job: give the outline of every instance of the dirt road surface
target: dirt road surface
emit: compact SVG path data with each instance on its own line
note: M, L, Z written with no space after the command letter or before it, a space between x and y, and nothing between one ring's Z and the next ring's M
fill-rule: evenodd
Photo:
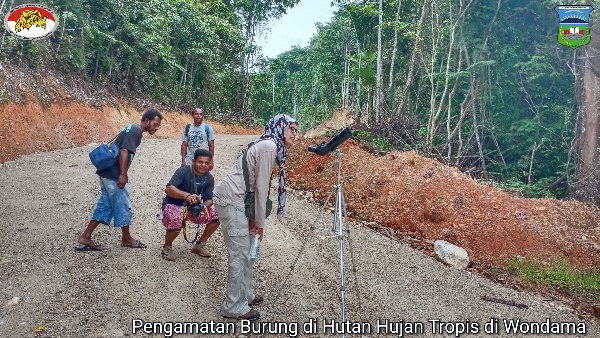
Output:
M120 231L100 224L93 238L108 248L101 252L75 252L73 246L91 215L99 194L98 180L86 155L93 146L28 155L0 166L0 337L309 337L342 336L343 331L354 337L548 337L546 331L557 337L600 337L598 325L578 320L572 310L544 299L500 286L485 279L448 267L405 245L353 224L349 225L356 275L352 274L351 254L345 250L345 325L342 321L339 239L330 231L310 231L309 227L320 212L321 208L292 193L288 195L286 219L280 223L273 217L268 219L254 280L256 290L264 294L265 302L257 308L263 314L259 323L250 325L221 317L219 311L224 296L227 256L220 230L208 241L213 257L207 259L189 253L192 246L179 237L174 246L178 260L171 263L160 258L164 230L157 217L165 185L180 162L179 140L143 140L130 170L131 193L135 216L131 228L133 235L149 245L145 250L120 247ZM217 135L214 173L217 183L226 173L242 148L256 136ZM482 300L482 295L515 303L510 305ZM516 332L508 332L504 324L520 322ZM322 226L331 227L330 215L324 214ZM297 255L306 239L308 243L302 255ZM298 260L293 271L289 268L297 256ZM347 251L349 242L347 238L343 242Z

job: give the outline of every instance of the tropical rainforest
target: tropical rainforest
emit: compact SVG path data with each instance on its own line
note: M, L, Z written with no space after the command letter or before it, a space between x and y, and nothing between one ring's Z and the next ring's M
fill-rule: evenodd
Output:
M5 65L23 65L33 69L59 71L83 78L91 86L110 88L116 93L133 93L172 107L202 106L215 117L247 123L259 123L278 113L293 114L305 130L329 118L336 109L348 112L355 119L354 138L381 152L397 149L412 150L457 167L475 177L533 197L573 197L592 202L598 201L598 98L600 60L594 57L600 44L594 36L595 11L590 17L591 44L573 49L558 43L559 23L555 7L561 3L549 0L385 0L331 1L337 9L330 22L320 23L308 46L296 46L272 59L264 57L256 41L261 34L268 34L268 23L280 17L302 0L156 0L136 1L114 0L41 0L37 3L51 8L58 17L58 28L49 38L31 41L20 40L4 32L0 45L0 62ZM2 0L0 10L2 17L16 4L14 0Z

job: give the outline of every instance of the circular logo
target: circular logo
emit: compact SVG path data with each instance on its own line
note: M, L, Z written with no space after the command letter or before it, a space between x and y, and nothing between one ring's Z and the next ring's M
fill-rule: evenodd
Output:
M25 4L12 8L7 14L5 18L5 26L7 30L15 36L21 39L32 40L44 38L52 33L57 28L57 19L53 12L47 7L35 4Z

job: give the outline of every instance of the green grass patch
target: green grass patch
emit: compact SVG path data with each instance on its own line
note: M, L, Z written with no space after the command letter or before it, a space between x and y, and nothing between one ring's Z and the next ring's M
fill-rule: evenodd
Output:
M550 264L541 262L536 260L528 260L515 258L507 262L506 266L509 271L515 274L525 283L547 288L557 288L564 291L588 298L591 297L600 302L600 269L592 269L586 270L578 269L569 264L565 259L562 259Z

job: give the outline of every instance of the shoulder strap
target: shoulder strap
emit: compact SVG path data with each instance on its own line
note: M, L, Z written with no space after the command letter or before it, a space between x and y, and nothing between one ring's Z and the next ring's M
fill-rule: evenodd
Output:
M248 149L247 149L243 151L242 164L243 173L246 189L246 193L250 193L249 178L247 160L247 153ZM272 178L272 174L271 177L269 181L269 185L268 196L269 198L271 185Z
M249 178L247 162L247 149L243 151L242 164L243 173L246 189L246 193L249 193L250 191L249 182Z
M190 138L189 137L189 131L191 124L187 124L185 128L185 133L186 137Z
M194 194L197 195L198 195L196 183L196 176L193 169L192 165L189 165L190 170L192 175L191 177L192 185L194 190Z
M132 124L129 124L127 127L120 131L111 139L106 143L110 144L113 143L116 139L121 133L122 132L128 133L130 131Z
M205 131L207 139L208 141L209 130L209 126L206 122L205 125Z

